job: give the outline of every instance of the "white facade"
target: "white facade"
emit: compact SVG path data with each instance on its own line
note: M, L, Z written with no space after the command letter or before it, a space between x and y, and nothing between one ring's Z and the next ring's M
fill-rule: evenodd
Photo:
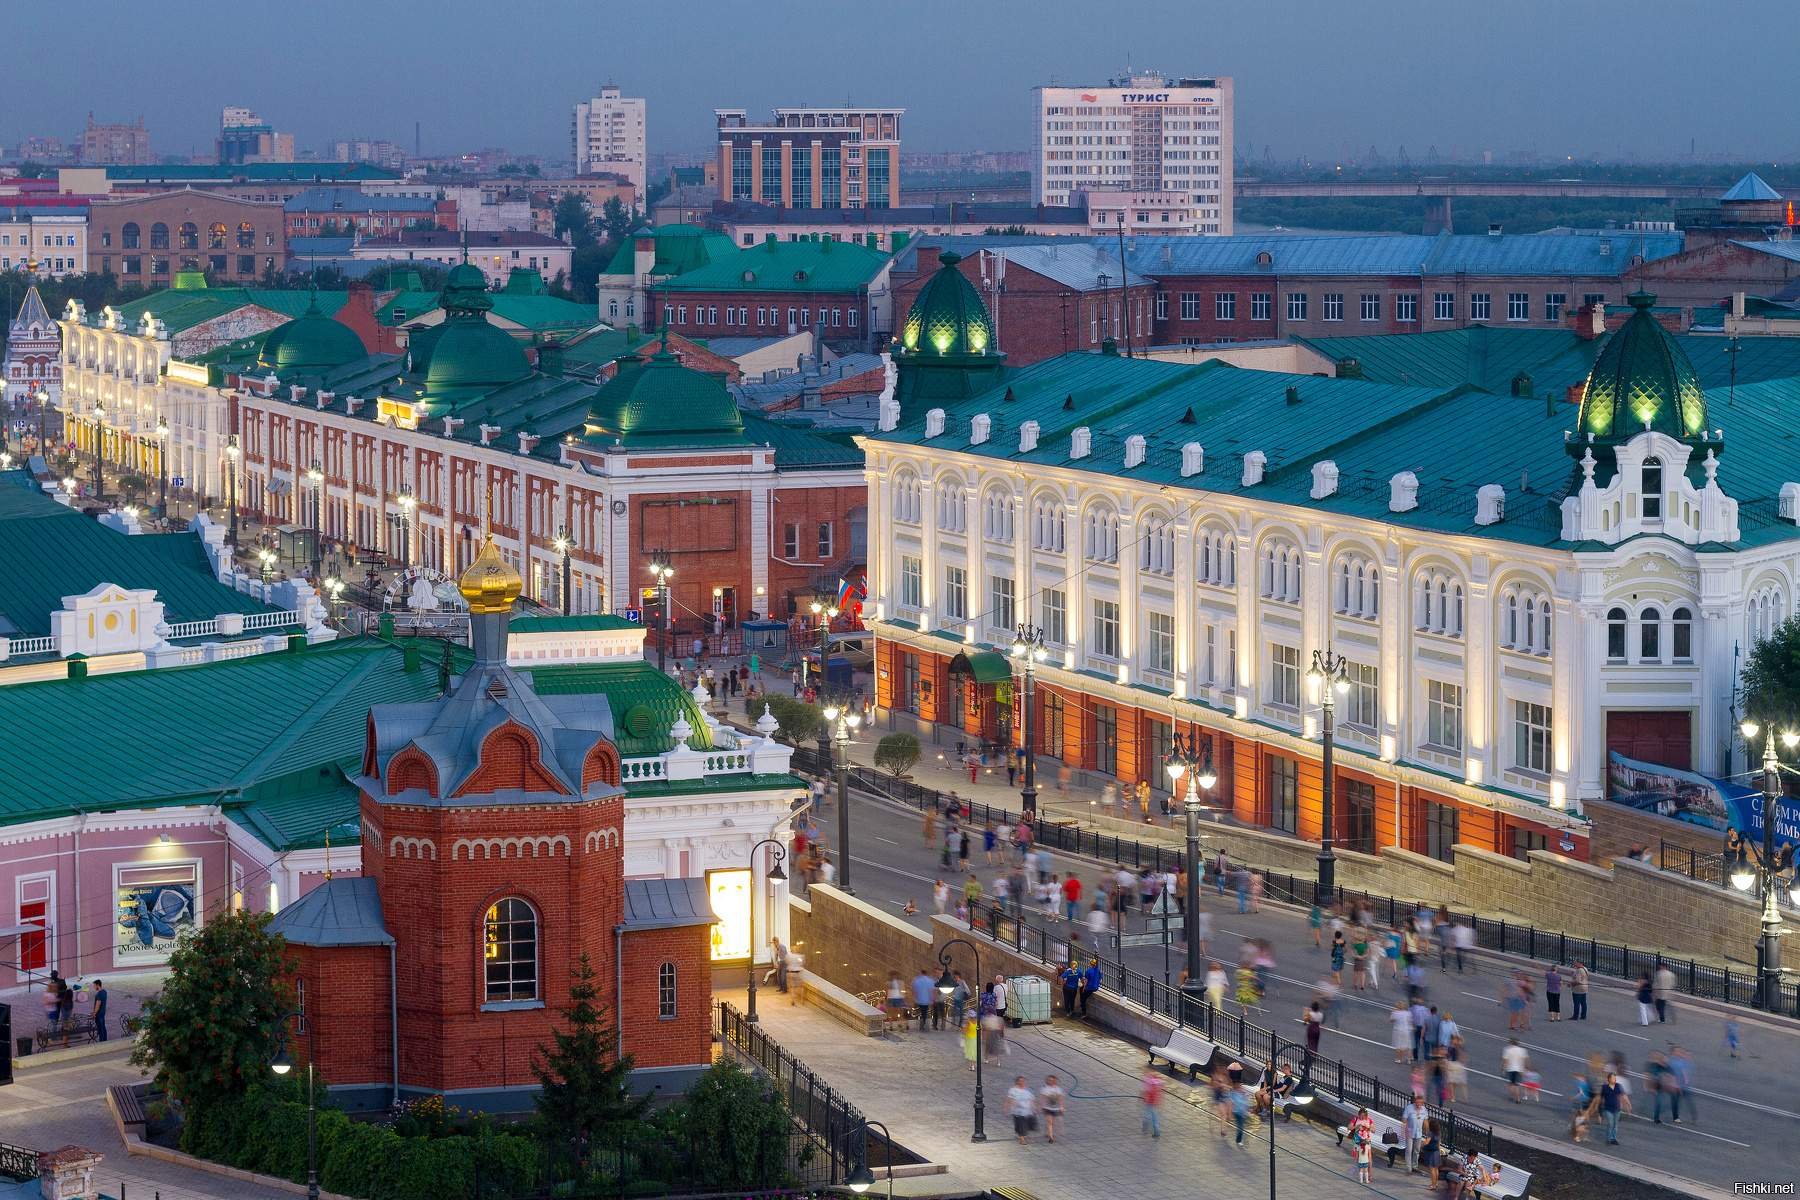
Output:
M574 105L572 125L572 155L576 175L607 173L625 176L641 194L646 184L646 159L645 100L641 98L624 98L618 86L604 84L596 97Z
M87 273L88 214L85 208L38 208L0 206L0 271L19 271L43 277L58 277Z
M1067 206L1083 195L1098 192L1173 192L1182 194L1194 208L1195 233L1230 235L1233 231L1234 86L1231 77L1168 78L1155 74L1135 74L1100 87L1039 87L1034 90L1033 198L1039 203Z

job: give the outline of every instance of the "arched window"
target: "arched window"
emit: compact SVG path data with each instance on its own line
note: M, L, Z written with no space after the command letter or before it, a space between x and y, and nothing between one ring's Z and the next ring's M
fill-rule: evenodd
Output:
M1660 460L1650 456L1643 461L1641 469L1642 493L1642 516L1648 520L1659 520L1662 515L1663 470Z
M199 250L199 228L194 222L185 222L180 226L179 235L180 243L179 248L183 250Z
M1084 555L1090 561L1113 563L1118 560L1119 520L1117 514L1105 506L1096 505L1088 510L1084 522Z
M990 539L1010 545L1014 537L1014 509L1012 495L998 488L987 491L983 503L983 526L985 535Z
M208 240L209 248L214 250L225 249L227 244L228 230L226 225L222 222L215 222L210 225L208 233Z
M255 245L255 234L253 225L247 221L239 222L236 233L236 244L239 249L253 249Z
M1229 530L1213 527L1200 533L1197 553L1199 582L1218 587L1235 587L1235 539Z
M920 484L917 477L908 472L897 474L893 487L892 509L895 520L911 524L918 524L920 520L921 494Z
M1615 607L1607 612L1607 656L1609 661L1622 662L1626 657L1627 631L1627 614L1623 608Z
M140 248L141 231L139 225L134 222L126 222L121 229L121 247L127 249L136 249Z
M150 249L168 249L170 244L168 226L160 221L151 225L150 238Z
M938 525L941 531L956 533L964 532L966 527L965 499L961 482L954 479L940 480L937 486L939 506L938 511Z
M1033 548L1060 553L1066 549L1066 522L1062 505L1057 501L1050 499L1038 499L1033 505Z
M1333 574L1334 610L1341 614L1371 620L1379 617L1379 570L1375 562L1365 555L1351 552L1341 555L1337 560Z
M1687 662L1692 660L1692 621L1691 610L1685 607L1676 607L1671 614L1671 657L1677 662Z
M1419 572L1415 587L1415 627L1421 631L1459 639L1463 632L1464 585L1446 569L1432 568Z
M1640 614L1640 662L1660 662L1660 649L1661 615L1660 610L1654 607L1648 607Z
M1299 603L1302 584L1302 564L1298 546L1282 538L1272 538L1264 543L1260 564L1261 595L1265 598L1286 603Z
M485 1000L490 1003L538 1000L538 925L536 912L526 900L508 896L496 902L486 911L484 928Z
M1174 530L1167 517L1157 514L1145 518L1144 532L1139 544L1139 567L1147 572L1163 575L1173 574L1175 567Z
M674 962L665 962L660 965L658 973L658 1001L659 1019L674 1019L678 1014L677 971Z
M1551 611L1550 601L1546 598L1540 598L1537 603L1539 619L1540 645L1538 652L1546 656L1550 654L1553 648L1552 638Z

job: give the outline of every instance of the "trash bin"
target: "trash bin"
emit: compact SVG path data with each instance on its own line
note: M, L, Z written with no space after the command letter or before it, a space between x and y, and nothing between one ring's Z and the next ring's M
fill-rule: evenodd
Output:
M1026 1024L1043 1024L1051 1022L1051 988L1048 981L1036 975L1010 977L1007 1004L1009 1023L1016 1027Z
M15 1058L22 1058L28 1056L33 1050L33 1038L29 1036L20 1036L15 1039Z

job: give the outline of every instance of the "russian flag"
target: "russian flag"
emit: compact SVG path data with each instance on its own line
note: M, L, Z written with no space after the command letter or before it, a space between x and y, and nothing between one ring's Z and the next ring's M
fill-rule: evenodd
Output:
M853 600L859 603L866 595L866 590L861 584L852 582L840 577L838 584L837 607L841 610L847 610Z

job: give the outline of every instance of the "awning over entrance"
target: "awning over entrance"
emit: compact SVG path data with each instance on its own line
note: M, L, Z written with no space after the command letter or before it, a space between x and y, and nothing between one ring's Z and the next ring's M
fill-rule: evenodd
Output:
M1008 683L1013 678L1009 659L999 652L992 650L960 653L951 660L948 670L953 674L965 674L973 677L976 682L982 684Z

